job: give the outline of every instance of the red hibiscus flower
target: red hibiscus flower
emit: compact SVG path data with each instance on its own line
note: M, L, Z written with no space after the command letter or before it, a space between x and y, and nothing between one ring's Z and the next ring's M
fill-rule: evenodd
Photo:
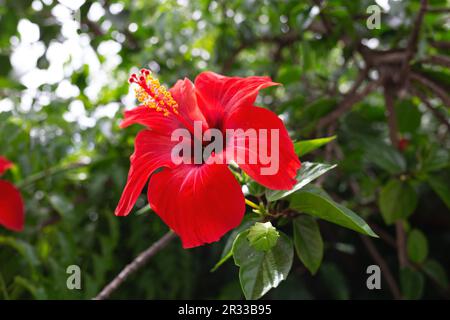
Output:
M8 229L19 232L23 230L24 222L24 207L22 199L20 194L16 187L10 183L4 180L0 180L0 225L2 225ZM0 156L0 176L7 170L12 167L12 163L3 157Z
M279 134L278 156L279 169L275 174L267 175L261 174L261 168L266 167L259 158L256 163L238 163L241 169L257 182L271 189L288 190L294 186L296 173L300 166L300 162L294 151L293 144L282 122L274 112L253 105L260 89L276 85L270 78L256 76L245 78L227 77L210 72L201 73L193 83L188 79L180 80L168 91L155 79L150 75L150 71L143 69L139 75L133 74L129 80L137 87L136 96L141 105L125 113L125 118L121 124L122 128L137 123L148 127L137 134L135 142L135 151L131 157L131 166L129 171L128 180L115 212L119 216L125 216L131 211L149 178L148 199L151 207L172 230L181 237L184 249L217 241L227 232L240 224L245 211L245 200L240 185L226 163L174 164L171 158L171 152L178 141L172 141L171 134L176 129L185 128L193 133L194 122L201 123L202 129L214 128L224 132L228 129L262 129L269 130L276 129ZM235 142L242 139L248 142L244 146L244 157L251 154L249 139L259 139L239 135L243 132L236 134L232 143L225 145L222 151L222 155L236 147Z

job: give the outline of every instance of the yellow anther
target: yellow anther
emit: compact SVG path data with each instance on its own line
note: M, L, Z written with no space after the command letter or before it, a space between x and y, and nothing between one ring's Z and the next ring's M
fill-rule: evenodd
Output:
M135 89L135 95L138 101L144 105L159 112L163 112L163 116L169 116L170 112L178 116L178 104L173 98L171 94L165 87L161 85L158 79L153 78L149 70L143 69L138 75L134 74L133 73L128 82L138 84L136 85L140 86Z

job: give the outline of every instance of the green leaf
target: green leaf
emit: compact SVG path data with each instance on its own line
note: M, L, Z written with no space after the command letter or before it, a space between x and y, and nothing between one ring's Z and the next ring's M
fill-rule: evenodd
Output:
M418 263L422 263L426 258L428 254L428 243L426 238L424 234L420 230L414 229L409 233L407 243L407 249L408 255L411 261Z
M242 233L237 237L233 246L233 253L235 264L240 267L239 273L239 277L242 289L246 299L258 299L268 292L272 288L277 287L281 281L285 280L291 268L293 259L293 246L291 240L284 234L280 232L280 237L274 247L267 251L259 251L254 249L248 240L248 231Z
M427 181L431 187L442 200L449 209L450 209L450 187L448 181L449 181L445 176L439 175L428 175L427 177Z
M290 83L297 82L299 78L300 79L302 71L301 67L299 66L294 66L290 64L280 68L279 73L277 78L277 82L279 82L285 85L292 84Z
M401 289L403 296L407 299L412 300L416 300L422 298L425 281L424 277L421 273L410 268L403 268L400 272L400 279Z
M428 260L421 266L423 267L423 271L431 278L438 283L441 287L446 288L447 288L449 283L447 275L445 269L440 263L435 260Z
M297 255L308 270L313 274L315 274L319 268L323 258L324 246L320 231L318 224L314 218L309 216L303 215L295 218L293 222L294 234L294 243Z
M299 141L295 143L294 144L295 153L300 157L305 155L311 152L332 141L336 138L336 136L332 136L330 137L322 138L307 140Z
M12 248L16 250L32 268L37 267L40 263L35 250L34 246L24 241L12 237L0 236L0 246L4 245Z
M412 133L416 132L420 125L422 115L417 106L411 101L404 100L396 104L395 108L397 119L398 130L403 133L408 132Z
M249 189L249 194L253 195L257 197L263 195L265 191L266 188L255 181L253 180L252 180L247 183L248 191Z
M350 292L346 278L342 271L338 268L336 264L324 263L320 270L319 274L322 283L325 288L331 295L333 299L342 300L348 300L350 297Z
M26 87L19 83L9 78L0 76L0 88L7 88L11 89L22 90L26 88Z
M449 151L442 149L440 149L436 146L432 146L430 150L424 155L422 162L422 169L426 172L434 172L446 168L450 166L450 162Z
M0 75L3 76L8 76L8 75L10 72L12 67L10 62L10 58L8 55L4 54L0 54Z
M14 279L14 283L16 286L20 286L27 290L34 298L40 300L38 299L44 300L47 298L45 294L42 289L40 289L34 285L31 281L25 278L20 276L16 276Z
M278 239L280 235L276 228L272 226L271 222L267 222L263 223L259 222L256 222L255 225L250 228L248 234L248 239L252 247L257 250L263 251L267 251L276 245Z
M319 119L331 111L336 106L337 102L336 98L335 98L323 97L325 98L320 98L318 99L306 106L302 116L302 120L306 120L312 122Z
M379 199L379 205L383 218L387 224L391 224L400 219L404 219L413 213L417 206L418 201L415 189L411 185L408 181L391 180L382 188Z
M293 195L291 200L290 207L295 210L317 217L336 224L373 237L378 237L372 230L366 222L355 213L349 209L333 201L328 195L324 194L324 190L309 188L308 189L300 191Z
M58 194L53 194L47 197L51 205L61 216L65 217L69 215L68 213L72 212L74 206L73 203L64 197Z
M336 98L330 98L326 97L324 98L320 98L305 107L302 111L301 117L299 118L299 122L298 124L301 129L301 132L307 134L311 132L316 129L316 125L318 120L333 110L337 104Z
M395 149L391 146L374 140L370 140L365 142L366 156L367 160L373 163L377 166L385 170L393 175L401 173L405 171L407 166L406 161L402 154Z
M322 164L321 163L303 162L301 168L298 172L296 177L297 183L292 189L287 191L279 190L266 190L266 197L268 201L275 201L279 199L283 198L299 190L315 179L332 169L336 167L336 165Z
M223 250L221 256L221 258L216 264L210 271L210 272L214 272L215 271L224 263L230 258L233 256L233 245L236 239L240 233L245 231L253 224L254 220L248 218L244 218L244 219L240 226L234 229L230 234L226 242Z

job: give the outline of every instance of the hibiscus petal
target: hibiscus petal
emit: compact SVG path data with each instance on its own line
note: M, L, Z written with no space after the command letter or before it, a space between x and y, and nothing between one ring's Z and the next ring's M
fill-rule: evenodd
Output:
M156 169L163 167L174 167L171 157L171 153L172 149L177 142L171 142L170 136L161 134L148 130L142 130L137 136L135 142L135 151L130 158L131 162L127 183L125 187L120 200L115 211L115 215L122 216L128 215L137 200L150 176Z
M245 78L235 77L227 77L211 72L202 72L195 80L195 86L197 93L197 97L200 107L208 122L210 127L217 127L221 125L220 121L224 115L234 112L239 107L251 106L255 101L259 91L264 88L271 86L278 85L277 83L271 81L270 77L253 76Z
M180 236L184 248L189 248L217 241L227 232L240 224L245 211L244 197L240 186L226 165L181 165L173 170L165 169L153 175L150 181L148 191L149 202L152 208L172 230Z
M6 170L10 169L13 165L10 161L5 158L0 156L0 175L2 175Z
M21 195L14 185L4 180L0 180L0 224L9 229L18 232L23 230L24 224L24 206Z
M200 109L198 105L197 100L195 89L193 83L189 79L185 78L184 80L178 80L174 86L169 90L172 95L174 99L178 104L178 108L180 115L190 123L194 121L201 121L203 125L203 130L208 128L205 118Z
M161 133L171 133L175 129L179 128L182 126L180 122L175 115L171 114L164 116L164 114L156 111L146 106L141 105L133 109L124 112L124 120L120 123L120 127L123 128L127 127L133 124L140 124L154 131Z
M294 150L293 144L283 123L277 115L269 110L254 106L246 108L241 108L230 116L224 120L224 129L234 129L235 133L230 139L226 149L226 155L227 159L232 159L252 178L259 183L271 189L278 190L290 190L296 184L295 175L301 164ZM278 135L279 141L274 147L278 148L278 157L275 156L276 149L272 150L271 143L271 129L278 129ZM272 164L268 163L263 164L261 156L261 150L265 155L267 150L268 159L273 157L272 161L274 172L266 172ZM256 135L246 135L247 129L255 129ZM260 129L267 129L267 136L260 136ZM249 162L252 155L254 162ZM274 161L278 160L278 166ZM256 146L256 151L252 146Z

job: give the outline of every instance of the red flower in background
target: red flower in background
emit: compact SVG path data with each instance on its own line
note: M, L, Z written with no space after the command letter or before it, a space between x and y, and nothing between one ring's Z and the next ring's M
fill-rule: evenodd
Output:
M409 140L405 138L401 138L398 143L398 149L402 152L406 150L409 145L410 141Z
M137 123L148 127L137 134L135 142L135 151L131 157L131 165L126 186L115 212L119 216L125 216L131 211L144 186L152 175L148 187L148 199L151 207L173 231L179 235L185 248L193 247L219 240L225 233L239 225L245 212L245 200L240 185L226 164L174 164L171 158L172 148L179 142L171 141L171 133L178 128L187 128L192 132L193 121L201 121L203 129L216 128L222 131L226 129L279 129L279 169L275 175L261 175L260 168L264 166L259 162L255 164L240 164L241 169L257 182L271 189L290 190L296 182L295 175L300 166L300 162L294 151L293 145L282 122L274 112L253 105L259 90L276 84L267 77L226 77L210 72L201 73L193 84L189 79L179 80L168 92L153 78L148 70L143 69L139 75L132 74L129 82L137 84L136 96L142 104L136 108L126 112L121 128ZM161 171L155 172L160 167Z
M21 195L14 185L4 180L0 180L0 224L7 228L13 231L22 231L24 224L24 207ZM5 158L0 156L0 176L7 170L11 168L13 164Z

